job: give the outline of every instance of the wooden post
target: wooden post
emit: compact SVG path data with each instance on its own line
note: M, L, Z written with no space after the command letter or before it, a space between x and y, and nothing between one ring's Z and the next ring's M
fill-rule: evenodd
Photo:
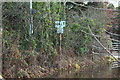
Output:
M62 40L62 34L60 32L60 45L59 49L60 51L60 55L62 52L61 42Z

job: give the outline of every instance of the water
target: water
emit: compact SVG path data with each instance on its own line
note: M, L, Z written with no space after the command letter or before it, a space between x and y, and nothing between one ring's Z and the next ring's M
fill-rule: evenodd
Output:
M118 71L118 68L112 69L111 70L110 66L106 66L102 65L101 67L101 65L99 66L95 67L97 66L89 66L84 70L74 70L76 69L69 71L61 71L57 73L55 73L54 75L50 75L46 77L48 78L118 78L118 75L120 79L120 74L118 73L120 69Z

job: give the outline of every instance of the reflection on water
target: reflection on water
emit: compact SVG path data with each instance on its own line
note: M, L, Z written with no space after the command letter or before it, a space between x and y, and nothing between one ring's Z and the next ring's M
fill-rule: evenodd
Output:
M88 66L90 67L84 70L77 70L65 71L61 71L57 73L56 73L53 75L47 77L58 78L118 78L118 75L120 79L120 76L118 68L114 69L109 69L111 68L107 67L103 66L105 67L101 66L97 67L93 66Z

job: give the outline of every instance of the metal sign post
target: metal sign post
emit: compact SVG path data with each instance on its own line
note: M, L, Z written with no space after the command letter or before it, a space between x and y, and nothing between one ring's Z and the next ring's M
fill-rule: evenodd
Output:
M60 53L62 53L62 49L61 45L62 39L62 33L64 33L64 29L63 29L65 26L66 22L64 21L55 21L55 26L57 29L57 33L59 34L60 40L60 45L59 49Z
M29 32L30 37L33 33L33 22L32 9L32 0L30 0L30 19Z

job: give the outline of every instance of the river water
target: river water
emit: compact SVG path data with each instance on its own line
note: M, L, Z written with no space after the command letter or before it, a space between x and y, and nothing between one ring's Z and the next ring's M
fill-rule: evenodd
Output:
M109 66L100 65L96 67L94 66L87 66L89 67L84 70L77 70L65 71L61 71L52 75L47 76L47 78L120 78L120 76L119 72L120 68L119 71L118 68L113 69Z

